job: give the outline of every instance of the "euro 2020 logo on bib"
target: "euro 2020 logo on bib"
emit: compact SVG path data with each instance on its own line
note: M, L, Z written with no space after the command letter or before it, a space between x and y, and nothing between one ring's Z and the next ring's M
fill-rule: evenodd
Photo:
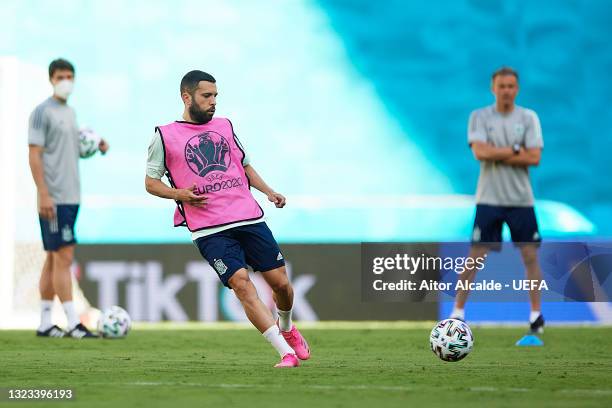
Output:
M203 177L212 171L219 170L225 172L231 163L230 146L226 139L218 133L212 131L208 131L201 134L196 135L189 139L185 147L185 158L191 170L196 174Z

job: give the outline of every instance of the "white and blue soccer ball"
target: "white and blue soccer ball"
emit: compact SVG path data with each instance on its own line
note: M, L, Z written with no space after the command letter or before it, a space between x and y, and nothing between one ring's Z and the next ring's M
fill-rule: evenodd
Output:
M456 319L445 319L436 324L430 334L430 343L432 351L443 361L452 362L459 361L466 357L473 349L474 338L470 328L464 321Z
M102 138L89 127L84 127L79 130L80 150L80 158L88 158L94 155L99 149L99 144Z
M98 322L98 332L101 337L109 339L125 338L130 331L132 323L129 314L122 308L118 306L112 306L104 311L101 315Z

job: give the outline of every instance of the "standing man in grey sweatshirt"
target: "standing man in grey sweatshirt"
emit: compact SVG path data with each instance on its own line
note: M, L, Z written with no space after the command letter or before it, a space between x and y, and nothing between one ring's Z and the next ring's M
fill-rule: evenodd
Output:
M72 296L72 281L70 268L73 261L76 238L74 229L80 201L80 183L78 161L80 156L79 133L74 109L66 103L73 89L75 70L71 63L63 59L56 59L49 65L49 79L53 88L53 95L37 106L30 116L28 138L30 167L37 190L39 219L46 258L39 283L39 288L41 299L41 322L36 334L41 337L55 337L90 338L95 337L80 321L74 306ZM51 322L51 311L55 294L59 297L69 323L66 332ZM108 149L108 144L102 139L98 149L104 154Z
M472 235L472 246L469 257L474 258L484 257L489 250L499 249L502 239L502 229L504 222L508 225L512 240L520 249L528 280L541 281L541 272L537 256L537 252L541 239L534 209L534 197L529 177L529 167L539 165L543 143L542 132L539 119L535 111L514 104L519 88L519 77L516 71L508 67L503 67L492 74L492 92L495 96L495 104L473 111L470 117L468 128L468 142L476 159L480 162L480 173L476 196L476 213ZM529 322L531 333L542 333L544 325L544 320L541 310L540 290L532 289L529 295L531 307ZM467 290L458 290L451 318L465 319L464 309L468 294ZM459 278L468 281L474 280L475 270L468 270Z

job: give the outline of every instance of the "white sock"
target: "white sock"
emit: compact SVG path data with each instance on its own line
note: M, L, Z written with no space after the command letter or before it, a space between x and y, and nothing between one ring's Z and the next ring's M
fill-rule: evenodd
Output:
M456 318L460 319L465 320L465 314L464 309L460 309L456 307L454 307L450 317L452 318Z
M62 304L68 321L68 325L69 329L73 329L76 325L80 323L80 320L76 312L73 301L67 301Z
M51 319L52 314L53 300L41 300L41 318L40 325L38 331L45 331L49 329L52 325L52 317Z
M290 331L292 326L292 310L287 311L277 310L279 318L279 324L280 330L285 331Z
M535 322L540 315L542 313L538 310L532 310L530 313L530 315L529 320L530 324Z
M262 334L266 339L277 351L282 358L287 354L295 354L294 350L291 348L281 334L279 329L275 324L269 328Z

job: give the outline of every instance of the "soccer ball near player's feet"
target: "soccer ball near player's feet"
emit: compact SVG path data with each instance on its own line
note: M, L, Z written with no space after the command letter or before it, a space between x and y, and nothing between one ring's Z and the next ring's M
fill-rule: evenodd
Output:
M441 359L445 361L452 362L462 360L472 351L474 340L471 330L465 322L457 319L446 319L437 323L431 332L430 337L430 343L432 351Z
M100 317L98 324L98 331L100 336L104 338L114 339L117 338L123 338L127 335L131 328L131 319L128 313L122 308L118 306L112 306L104 311Z

